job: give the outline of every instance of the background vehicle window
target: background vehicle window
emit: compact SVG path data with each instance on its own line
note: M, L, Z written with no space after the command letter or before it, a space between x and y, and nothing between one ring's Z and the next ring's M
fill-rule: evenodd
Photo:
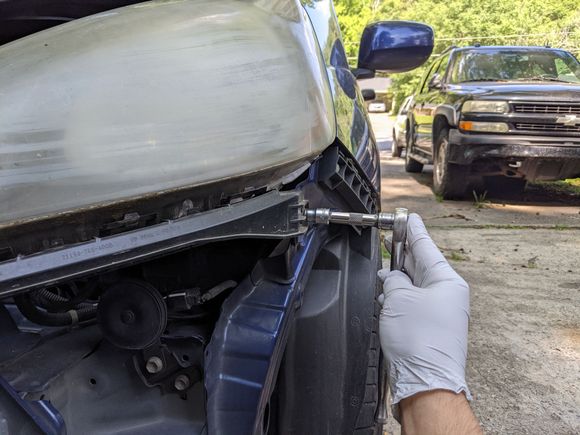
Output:
M423 82L422 87L420 92L423 93L428 92L428 85L434 74L436 73L438 68L440 64L438 60L437 60L435 64L433 64L433 65L427 74L424 81Z
M450 56L450 53L436 60L436 61L432 68L429 72L423 85L421 91L423 93L429 91L428 86L431 80L435 74L439 74L443 80Z
M555 61L555 66L558 78L564 80L572 82L580 82L580 79L577 78L569 64L568 64L558 57Z
M400 108L399 115L403 115L407 113L410 105L411 99L411 97L407 97L404 101Z
M580 65L576 59L566 51L533 50L484 50L462 51L455 62L451 73L450 82L455 83L474 81L541 80L551 80L573 82L580 82Z
M449 61L451 53L449 53L442 57L441 62L438 68L437 72L441 77L442 81L444 79L447 68Z

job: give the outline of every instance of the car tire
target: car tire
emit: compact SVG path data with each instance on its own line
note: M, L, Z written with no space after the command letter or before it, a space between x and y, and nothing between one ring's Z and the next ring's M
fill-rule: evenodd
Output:
M412 133L410 129L407 129L407 146L405 156L405 171L409 173L418 173L422 172L423 168L423 164L413 159L411 155L413 149L412 138Z
M466 181L467 169L463 166L450 163L448 158L449 150L449 130L445 128L440 131L434 144L433 175L433 189L436 195L440 195L445 199L453 199L464 198L466 191Z
M392 134L392 139L391 154L393 158L397 158L401 156L402 150L400 146L398 144L398 140L396 136L394 128Z

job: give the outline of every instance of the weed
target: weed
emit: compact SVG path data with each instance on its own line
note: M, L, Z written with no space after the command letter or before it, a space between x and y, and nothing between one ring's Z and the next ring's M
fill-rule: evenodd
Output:
M474 204L475 208L480 209L490 207L488 206L492 203L490 201L486 199L487 195L487 191L485 191L481 194L479 194L474 190L473 189Z
M537 262L538 258L539 257L535 256L527 260L527 268L534 269L538 267Z
M435 197L436 202L441 203L442 203L444 199L442 195L437 193L434 195Z
M390 259L391 257L391 255L382 243L381 246L381 250L382 258L383 260Z
M580 178L576 178L572 179L568 179L555 181L539 181L532 184L534 184L542 187L553 192L560 193L576 195L580 195Z
M447 257L449 259L453 261L468 261L469 257L462 252L464 250L452 250Z

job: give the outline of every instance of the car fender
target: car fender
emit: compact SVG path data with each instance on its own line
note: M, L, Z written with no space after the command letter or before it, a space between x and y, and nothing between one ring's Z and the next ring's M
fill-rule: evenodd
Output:
M455 127L459 121L459 117L457 112L455 108L450 105L445 104L438 106L435 110L434 114L434 118L441 115L445 117L449 125Z

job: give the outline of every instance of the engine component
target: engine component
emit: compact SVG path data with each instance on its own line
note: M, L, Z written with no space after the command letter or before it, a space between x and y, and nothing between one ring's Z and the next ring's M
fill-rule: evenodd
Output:
M188 289L168 295L166 299L169 308L176 311L184 311L189 310L194 306L207 302L220 294L226 290L233 288L237 286L237 282L232 280L227 280L211 288L203 293L198 288Z
M159 386L166 393L177 393L182 394L196 383L200 381L202 377L202 371L199 362L201 361L203 353L203 343L194 337L187 337L179 340L187 342L186 346L189 350L194 352L193 359L187 358L188 359L180 358L175 351L180 347L178 346L174 349L165 344L156 345L144 350L139 354L133 356L133 360L135 368L139 376L145 385L149 387Z
M96 308L91 304L82 303L78 305L74 305L76 298L68 299L52 293L44 288L35 293L18 295L14 298L16 305L20 311L28 320L39 325L50 326L67 326L94 319L96 312ZM37 304L44 308L40 309Z
M161 295L154 287L147 283L135 280L128 280L118 282L105 291L100 300L97 313L97 318L104 337L117 347L128 349L144 349L158 342L167 324L167 308Z

